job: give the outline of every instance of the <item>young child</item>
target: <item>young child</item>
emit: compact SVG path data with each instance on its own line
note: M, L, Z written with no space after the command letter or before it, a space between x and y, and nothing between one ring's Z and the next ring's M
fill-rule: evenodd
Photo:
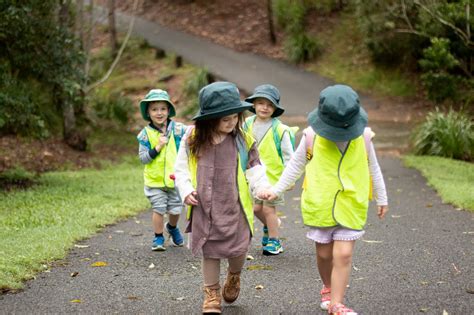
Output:
M280 98L280 94L277 88L269 84L266 84L256 87L253 94L244 101L254 104L250 111L256 114L247 118L244 125L244 130L253 135L257 142L260 158L266 168L266 173L269 180L272 185L277 182L294 151L294 135L292 130L287 126L281 123L278 117L284 113L284 109L279 104ZM276 205L284 205L283 195L275 201L254 200L254 212L257 217L263 224L263 232L262 243L264 255L277 255L284 251L279 236L279 219L276 212Z
M358 94L347 85L333 85L320 92L319 107L308 115L309 128L305 129L303 137L293 157L277 183L270 190L259 194L260 198L276 199L280 195L306 171L301 201L301 207L304 224L310 227L307 237L316 243L317 265L323 284L321 292L321 308L332 314L358 314L342 304L349 278L355 241L363 235L367 216L368 204L371 194L371 183L373 183L378 209L377 214L381 220L388 210L385 186L382 174L378 164L374 148L370 140L373 135L367 126L367 114L360 105Z
M159 89L150 90L140 104L141 115L145 120L149 121L149 125L142 129L137 137L139 144L139 157L144 166L144 193L149 200L153 210L152 219L155 236L152 243L152 251L165 251L163 231L164 227L164 214L168 213L169 221L166 225L166 229L170 236L171 243L175 246L182 246L184 242L183 237L177 225L182 208L182 202L175 188L174 179L174 165L181 138L185 134L186 126L170 119L175 115L175 109L167 92Z
M240 274L243 267L253 232L253 215L251 191L256 191L256 187L266 189L270 187L265 175L265 169L260 163L255 141L251 136L242 131L243 112L252 106L241 101L239 91L234 84L227 82L216 82L204 87L199 94L200 112L193 118L196 122L193 130L187 132L181 144L176 165L176 185L185 204L189 205L187 233L192 232L189 236L192 255L202 255L202 270L204 282L204 300L202 309L203 313L221 313L220 272L220 259L227 259L229 265L222 295L226 302L231 303L237 299L240 291Z

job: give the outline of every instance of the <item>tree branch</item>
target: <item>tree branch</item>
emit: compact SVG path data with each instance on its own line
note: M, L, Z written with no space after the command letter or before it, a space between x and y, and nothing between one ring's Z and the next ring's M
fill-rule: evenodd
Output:
M107 81L120 59L127 44L132 32L134 25L136 17L135 13L136 13L139 1L140 0L134 0L134 2L132 12L132 16L126 36L119 50L115 59L106 74L98 81L86 87L84 90L86 94L100 85Z

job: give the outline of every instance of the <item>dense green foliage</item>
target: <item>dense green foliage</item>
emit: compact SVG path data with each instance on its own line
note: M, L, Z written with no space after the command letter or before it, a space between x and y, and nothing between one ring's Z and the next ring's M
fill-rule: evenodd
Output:
M57 124L62 109L65 104L73 106L79 111L82 104L82 97L80 91L81 83L84 79L84 74L82 70L83 56L76 41L67 26L61 26L57 16L58 6L58 1L49 0L41 1L9 1L1 0L0 5L0 64L2 75L0 83L0 98L5 106L0 112L0 133L15 133L41 137L47 136L50 130Z
M473 75L474 65L472 58L474 51L474 44L471 31L474 27L474 19L470 13L471 9L470 0L445 0L437 1L415 0L384 0L380 1L358 0L354 5L359 24L364 33L365 40L375 62L386 65L410 67L416 71L421 70L422 74L421 78L430 99L436 102L440 103L446 100L471 102L474 97L474 88Z
M77 172L72 171L47 173L42 176L38 185L25 191L18 191L6 193L0 191L0 289L22 287L22 281L33 277L36 272L48 268L47 263L65 256L68 249L72 247L75 242L89 236L103 226L114 222L119 218L135 214L146 207L146 199L142 194L142 167L134 159L124 164L100 170L84 170Z
M428 183L437 191L443 201L454 204L455 206L472 211L474 211L474 185L471 184L474 182L474 165L473 163L454 160L447 158L428 156L405 156L403 159L406 166L418 169L427 179Z
M415 131L413 139L414 153L420 155L429 155L446 157L464 160L474 160L474 123L469 115L463 112L458 112L451 110L446 114L437 110L428 114L425 122L420 125Z

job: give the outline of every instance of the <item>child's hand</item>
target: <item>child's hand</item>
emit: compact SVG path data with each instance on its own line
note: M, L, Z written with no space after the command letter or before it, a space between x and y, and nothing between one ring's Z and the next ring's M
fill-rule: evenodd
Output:
M194 190L193 192L189 194L189 195L185 197L184 202L186 205L190 205L194 206L198 205L197 194L196 190L195 192Z
M383 219L385 215L388 211L388 206L386 205L380 205L382 206L378 206L377 214L379 218L379 219Z
M267 199L268 191L266 190L261 190L257 192L257 198L261 200L265 200Z
M168 138L165 136L160 136L159 141L157 146L160 148L161 148L167 144L168 142Z

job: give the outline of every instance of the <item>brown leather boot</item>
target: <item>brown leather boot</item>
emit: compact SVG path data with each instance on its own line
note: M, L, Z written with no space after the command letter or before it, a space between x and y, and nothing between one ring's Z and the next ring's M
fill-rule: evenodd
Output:
M215 313L220 314L221 312L221 300L220 287L218 286L216 287L204 287L203 292L204 290L204 300L202 310L203 314L211 313Z
M240 291L240 272L236 273L231 273L229 270L227 276L223 290L222 295L224 299L227 303L232 303L238 298Z

